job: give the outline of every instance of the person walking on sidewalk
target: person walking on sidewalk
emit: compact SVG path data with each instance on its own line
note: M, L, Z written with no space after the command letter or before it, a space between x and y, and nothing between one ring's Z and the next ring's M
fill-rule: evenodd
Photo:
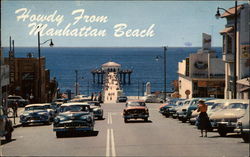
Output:
M205 129L205 137L207 137L207 133L209 129L210 131L211 127L211 124L209 120L209 118L206 112L207 112L207 106L208 108L207 104L204 103L205 101L201 99L200 98L198 106L198 110L196 111L200 112L199 116L198 117L198 129L202 130L201 131L201 136L199 137L203 137L203 132Z

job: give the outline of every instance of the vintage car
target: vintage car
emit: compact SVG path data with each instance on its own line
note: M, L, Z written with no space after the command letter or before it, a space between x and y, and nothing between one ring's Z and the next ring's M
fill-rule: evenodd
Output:
M144 121L148 121L149 113L148 108L146 106L145 102L141 100L135 100L131 101L128 101L125 106L127 107L123 110L123 116L125 124L129 119L143 119Z
M53 120L53 119L56 115L58 111L57 112L57 107L56 106L51 104L52 103L45 103L44 106L47 110L49 113L51 117L52 122Z
M72 131L94 131L94 126L95 122L94 119L93 114L91 111L90 105L86 103L75 102L73 103L66 103L62 105L61 105L59 114L54 118L53 129L56 133L56 135L58 138L63 136L65 132Z
M26 105L24 111L20 116L20 123L24 126L25 126L31 123L39 123L50 124L51 120L52 120L51 116L48 111L46 107L44 106L47 104L28 104L30 105Z
M249 105L248 105L245 115L241 118L237 120L237 125L235 130L234 131L241 134L242 138L244 141L245 142L249 143L250 141L250 126L249 111L250 113L249 108L250 108Z
M179 108L178 109L176 113L177 113L178 119L184 123L185 122L186 122L188 117L187 116L187 112L189 107L192 103L196 103L199 99L200 98L192 98L194 99L189 99L185 100L184 104Z
M234 130L236 127L237 119L243 117L246 111L247 106L249 105L249 101L247 100L234 99L233 101L227 102L226 101L227 105L224 105L224 106L221 110L217 111L210 116L210 120L212 124L213 122L212 126L216 126L218 128L218 132L220 135L221 136L225 136L230 132L234 132Z
M157 95L150 94L152 95L149 95L142 97L142 100L146 102L147 103L162 103L165 101L161 98L156 96Z
M211 100L205 101L205 105L206 103L208 105L207 112L209 112L213 106L213 105L217 103L222 102L225 100L223 99L213 99ZM197 107L191 114L189 121L191 125L194 125L197 119L197 115L198 116L200 112L199 113Z
M7 116L7 114L4 110L2 106L0 106L0 137L6 136L5 137L6 141L11 141L12 137L12 133L14 129L13 130L12 122Z
M175 103L171 103L169 104L165 104L161 106L160 105L159 112L166 117L172 116L175 112L174 113L174 109L177 105Z
M177 101L176 100L176 104L175 102L176 106L172 108L172 118L176 119L178 116L177 117L177 112L178 108L182 107L185 101L185 99L181 99Z
M103 119L103 108L102 110L100 102L96 101L88 101L90 102L86 102L90 105L91 110L93 111L94 117L99 119Z
M23 107L28 104L29 104L29 101L24 99L20 96L13 95L9 95L7 99L7 104L9 105L15 102L18 102L19 106L19 107Z

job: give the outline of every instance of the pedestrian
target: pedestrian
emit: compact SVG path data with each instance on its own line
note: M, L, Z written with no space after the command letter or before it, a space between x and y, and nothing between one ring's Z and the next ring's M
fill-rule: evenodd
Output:
M94 101L98 100L97 99L97 95L98 94L94 93Z
M12 104L13 109L12 107L13 111L13 115L16 117L18 117L17 113L18 105L18 101L15 101L13 105Z
M93 91L91 94L91 101L93 101L94 95Z
M206 112L207 112L207 108L208 108L207 104L204 103L205 101L201 99L200 99L198 103L198 110L196 111L200 112L199 116L198 117L198 129L202 130L201 131L201 136L199 137L203 137L203 132L205 129L205 137L207 137L207 133L209 129L210 131L211 127L211 124L209 120L209 118Z

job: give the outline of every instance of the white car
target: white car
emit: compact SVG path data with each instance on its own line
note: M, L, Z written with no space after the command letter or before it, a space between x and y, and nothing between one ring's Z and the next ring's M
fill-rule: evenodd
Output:
M164 101L164 100L160 98L155 95L149 95L142 97L142 100L146 102L147 103L163 103Z

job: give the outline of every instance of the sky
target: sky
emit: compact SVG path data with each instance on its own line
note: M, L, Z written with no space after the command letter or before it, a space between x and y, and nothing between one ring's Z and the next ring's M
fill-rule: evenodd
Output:
M225 27L226 19L215 19L215 14L218 6L226 9L234 6L234 1L105 1L36 1L14 1L6 0L1 2L2 8L1 21L1 41L3 47L9 47L9 35L15 40L15 46L26 47L36 47L38 38L37 32L40 31L40 36L41 42L52 39L56 47L152 47L166 46L173 47L183 47L187 46L198 47L202 46L202 33L207 33L212 35L212 46L222 46L222 36L218 33ZM41 21L40 15L47 17L45 21ZM45 43L44 46L48 46L49 43ZM38 24L41 27L37 28Z

